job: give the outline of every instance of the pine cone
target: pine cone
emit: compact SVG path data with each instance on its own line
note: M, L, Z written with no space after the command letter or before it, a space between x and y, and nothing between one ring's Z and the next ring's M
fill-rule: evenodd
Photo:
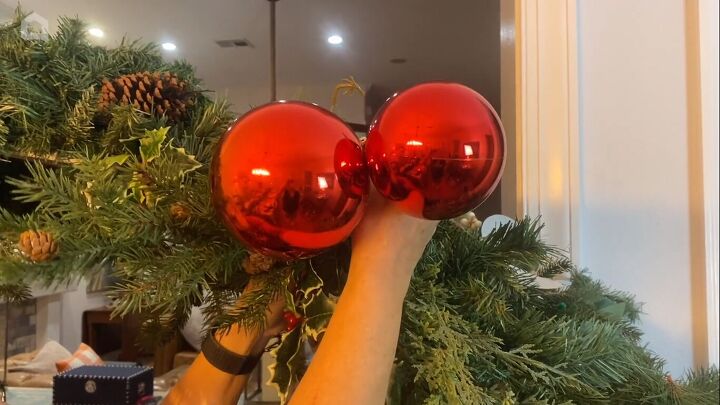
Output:
M242 266L245 272L251 275L253 275L261 273L266 272L271 269L274 264L274 260L270 257L263 255L259 253L251 253L243 262Z
M131 104L136 108L148 113L152 112L158 115L165 115L171 123L181 121L186 117L188 108L193 106L195 102L195 93L189 89L188 83L180 79L176 74L169 72L140 72L119 77L111 81L107 79L103 80L99 102L99 110L106 113L114 104Z
M173 203L170 207L170 215L172 219L178 222L183 222L187 220L190 216L190 210L184 205L180 203Z
M34 262L44 262L54 258L58 251L58 246L52 235L48 232L42 231L29 230L21 233L18 244L19 248L24 255Z

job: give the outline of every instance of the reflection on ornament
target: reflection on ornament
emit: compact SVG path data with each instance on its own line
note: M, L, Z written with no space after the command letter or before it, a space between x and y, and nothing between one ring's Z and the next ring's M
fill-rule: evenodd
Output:
M327 189L328 187L328 183L324 176L318 176L318 187L322 190ZM342 163L341 166L342 168Z
M368 189L368 179L360 143L353 131L337 117L317 106L300 102L287 101L268 104L250 111L234 123L219 143L212 169L212 194L216 210L228 228L240 241L257 251L284 259L292 259L308 257L347 238L363 216Z
M251 174L252 174L256 176L270 176L270 172L268 170L261 168L255 168L251 170Z
M449 219L470 211L487 198L499 183L505 154L505 140L501 122L489 103L477 92L460 84L435 82L418 85L392 96L380 110L371 125L366 146L367 161L373 183L383 196L396 202L403 211L414 216L432 219Z

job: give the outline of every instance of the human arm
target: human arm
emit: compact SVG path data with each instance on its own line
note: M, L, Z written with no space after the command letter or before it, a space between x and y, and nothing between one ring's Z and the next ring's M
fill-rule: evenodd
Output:
M435 229L437 222L418 219L401 214L389 203L373 194L364 219L353 235L353 250L348 279L319 348L291 400L290 405L328 404L359 405L384 404L399 333L403 301L408 289L412 273Z
M163 405L181 405L185 404L212 405L235 405L245 388L249 375L232 375L219 370L209 363L201 352L180 380L172 389L164 400ZM282 315L285 303L282 293L268 308L266 316L266 326L264 330L243 328L235 323L226 334L216 333L215 337L222 347L239 355L248 356L257 356L261 355L269 340L283 330L285 325ZM245 289L244 293L260 288L258 284L251 281ZM241 298L237 305L244 305Z

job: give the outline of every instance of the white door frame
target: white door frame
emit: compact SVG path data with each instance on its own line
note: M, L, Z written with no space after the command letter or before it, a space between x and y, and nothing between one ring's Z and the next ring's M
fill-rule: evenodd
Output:
M546 225L544 237L551 243L566 250L575 261L579 256L578 229L579 225L577 212L579 208L578 181L579 167L577 40L576 0L515 0L517 63L518 72L516 86L517 101L515 121L518 157L518 198L521 202L519 216L542 217Z
M686 39L688 63L688 93L689 135L695 177L691 179L691 202L697 213L690 218L695 224L697 246L693 246L693 253L697 253L697 260L699 267L696 280L698 285L705 284L705 308L707 312L707 357L710 364L720 364L720 273L718 261L718 173L719 169L718 150L718 136L720 129L718 114L719 107L718 54L719 8L717 0L686 0Z
M508 67L514 65L514 88L503 79L503 106L512 102L507 89L511 89L515 96L512 112L505 120L514 131L515 174L514 191L503 190L503 195L513 197L518 216L541 217L546 226L544 236L550 243L567 250L573 260L577 262L580 256L580 156L577 15L578 0L501 0L501 12L505 10L503 21L507 20L507 10L514 10L514 56L505 51L507 62L502 70L506 75ZM700 282L692 286L705 292L705 298L697 309L696 315L707 319L705 338L695 341L697 353L702 353L702 358L694 358L698 365L719 364L720 334L718 330L720 297L718 258L718 0L685 0L688 25L693 30L692 20L697 26L695 35L688 32L688 49L697 48L697 61L689 52L688 71L697 70L697 93L689 92L689 117L697 105L697 134L700 144L692 158L700 162L699 208L701 213L701 230L697 245L693 247L693 254L698 253L703 257ZM508 45L501 42L501 62L503 57L502 49ZM501 33L501 41L510 37ZM513 206L503 202L504 208ZM690 127L689 138L694 136Z

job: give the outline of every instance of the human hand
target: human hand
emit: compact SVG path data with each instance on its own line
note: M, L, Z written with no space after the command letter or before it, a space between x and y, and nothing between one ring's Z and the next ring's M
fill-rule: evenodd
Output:
M416 218L403 213L388 200L379 195L375 190L371 189L368 205L364 218L352 235L353 250L352 255L353 262L361 262L365 271L375 270L385 272L391 271L398 272L402 275L410 275L415 266L421 257L426 245L430 241L439 221Z

